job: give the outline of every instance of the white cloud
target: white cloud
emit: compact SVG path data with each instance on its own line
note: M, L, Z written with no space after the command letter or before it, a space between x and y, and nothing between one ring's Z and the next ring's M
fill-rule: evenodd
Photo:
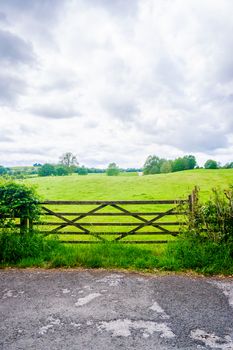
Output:
M148 155L153 153L165 157L174 157L187 153L195 154L200 162L211 156L222 162L232 161L233 141L233 67L232 60L233 38L232 1L228 0L158 0L113 1L102 0L38 1L25 1L22 9L20 0L3 1L0 16L0 61L5 63L0 67L1 82L0 87L0 126L4 129L10 129L10 134L1 137L0 163L7 164L21 163L28 164L39 161L56 161L61 153L71 151L77 154L80 163L102 166L115 160L120 166L141 166ZM6 34L9 38L6 46Z

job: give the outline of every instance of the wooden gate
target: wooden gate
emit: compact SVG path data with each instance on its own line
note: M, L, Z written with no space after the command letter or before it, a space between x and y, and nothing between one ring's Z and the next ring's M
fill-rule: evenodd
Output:
M187 200L150 200L128 201L45 201L40 203L42 210L41 221L30 223L30 227L38 230L38 231L47 235L59 235L60 240L65 243L94 243L110 241L119 241L123 243L167 243L170 237L178 235L182 226L186 224L184 217L188 204L191 200L190 195Z

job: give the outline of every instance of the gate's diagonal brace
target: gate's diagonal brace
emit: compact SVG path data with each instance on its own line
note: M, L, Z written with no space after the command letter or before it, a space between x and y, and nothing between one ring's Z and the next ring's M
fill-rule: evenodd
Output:
M151 226L153 226L152 224L156 221L165 216L173 211L174 211L175 208L172 208L167 211L156 216L156 217L141 224L135 228L128 232L123 233L123 234L115 239L115 241L117 241L127 236L127 235L131 235L133 234L145 226L149 226L151 223ZM156 227L161 229L163 231L168 233L169 234L170 232L159 225L156 225Z
M133 217L134 217L144 222L145 224L141 227L146 226L149 221L139 215L135 214L133 214L129 211L115 204L112 204L111 206L117 209L118 209L123 212L128 214ZM162 231L168 233L170 233L170 231L164 228L158 224L151 224L154 228L158 228ZM157 220L166 215L167 215L167 212L160 214L155 218ZM119 238L114 240L117 240L122 239L120 238L122 237L117 237ZM134 231L133 229L132 231Z
M66 218L62 215L58 213L56 213L49 209L43 206L42 209L43 209L47 212L61 219L67 223L63 225L67 226L67 224L72 224L72 226L76 226L75 227L80 229L81 230L86 233L89 233L90 231L86 229L79 224L77 224L70 220ZM56 229L51 231L52 232L56 231ZM71 233L72 235L72 232Z
M72 220L69 220L69 223L74 223L83 218L89 215L90 214L94 213L107 206L107 204L101 204L101 205L96 208L95 208L90 211L86 213L81 214L81 215L76 218ZM65 227L69 225L66 224L62 224L53 230L52 231L52 232L56 232Z

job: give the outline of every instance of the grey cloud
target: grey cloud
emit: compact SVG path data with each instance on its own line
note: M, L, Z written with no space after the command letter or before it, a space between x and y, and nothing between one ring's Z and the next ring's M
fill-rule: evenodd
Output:
M214 124L210 122L210 116L197 117L193 114L192 118L185 116L180 120L169 117L170 123L169 127L165 126L159 127L157 122L149 123L138 123L138 127L142 132L147 134L149 142L165 145L177 148L184 152L211 152L220 148L228 147L229 144L227 136L228 132L225 127L221 127L221 122L217 122ZM209 120L209 124L203 123L205 120Z
M165 56L165 54L160 57L158 62L157 64L152 72L152 76L155 80L158 79L159 83L165 85L171 89L173 94L176 93L182 93L182 89L184 84L184 73L181 68L182 62L179 61L181 60L173 60L167 52Z
M77 117L81 116L81 113L75 109L68 107L59 107L58 105L56 106L41 106L30 109L30 112L37 116L49 119L65 119L70 118Z
M106 102L106 106L109 113L110 112L112 116L113 116L126 122L127 121L133 120L138 114L139 112L138 108L133 104L135 103L125 102L120 102L114 101L116 102L111 101L113 102Z
M50 151L54 149L51 147L46 146L42 147L43 146L37 147L38 146L32 147L31 145L27 147L13 147L5 149L1 149L1 151L0 153L6 154L20 154L25 155L23 154L34 155L40 155L44 156L48 154L49 150Z
M36 20L44 19L43 20L43 21L48 20L49 22L53 21L58 10L60 6L64 5L67 1L68 0L11 0L4 0L2 1L1 2L1 7L2 9L10 14L15 13L15 14L25 16L25 14L32 15L36 16Z
M0 143L5 142L13 142L13 140L10 136L6 135L2 132L0 134Z
M0 12L0 22L5 23L7 23L7 16L4 14L6 13Z
M17 100L19 96L24 94L26 90L26 83L22 80L14 76L10 75L2 74L0 72L0 105L10 105L14 104Z
M4 30L0 30L0 62L5 63L18 64L16 63L31 64L35 59L35 57L31 44L25 41L11 32Z
M176 136L175 134L172 142L168 144L178 148L186 152L208 152L213 151L219 148L223 148L229 146L226 136L225 132L218 130L204 130L192 127L189 134L188 129L184 130L184 133L178 133Z
M102 103L103 106L110 116L123 121L125 122L129 121L133 121L138 115L140 113L135 100L129 97L123 96L116 92L117 93L113 95L107 94L105 95L103 100Z
M54 91L66 91L64 92L70 91L74 89L77 83L75 80L67 78L68 79L56 79L54 80L49 83L42 85L41 90L42 91L49 91L47 92Z

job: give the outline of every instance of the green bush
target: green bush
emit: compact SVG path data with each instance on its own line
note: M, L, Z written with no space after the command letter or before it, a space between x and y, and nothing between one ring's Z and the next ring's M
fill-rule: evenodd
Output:
M15 183L11 181L6 181L1 183L0 184L0 214L1 224L3 227L6 222L9 223L9 220L13 220L15 218L22 218L37 219L39 215L40 211L38 204L39 199L34 189L22 184Z

